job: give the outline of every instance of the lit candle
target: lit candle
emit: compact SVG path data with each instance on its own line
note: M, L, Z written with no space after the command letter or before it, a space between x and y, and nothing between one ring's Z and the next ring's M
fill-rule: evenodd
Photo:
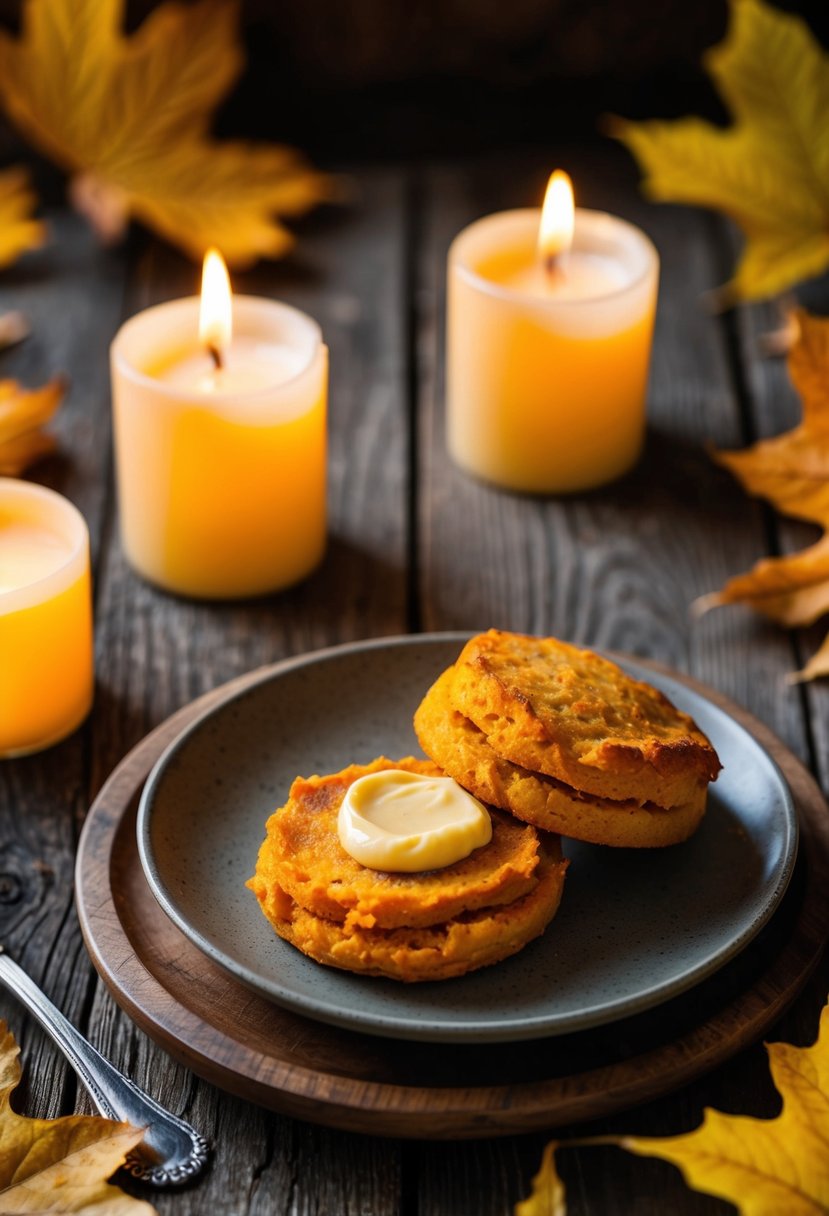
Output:
M7 757L43 749L71 733L88 714L93 694L92 610L91 605L88 532L82 516L72 504L50 490L21 481L0 478L0 756Z
M327 350L316 322L284 304L253 297L231 297L227 271L215 252L205 259L201 297L168 302L136 315L119 330L111 351L116 460L122 537L128 561L148 580L175 593L203 598L239 598L278 590L302 580L320 561L325 545Z
M657 293L658 257L650 239L629 223L604 213L574 209L569 178L559 171L551 178L543 212L531 209L494 214L470 225L455 239L449 253L447 335L447 439L450 453L457 464L475 476L507 489L539 493L563 493L594 488L627 472L639 456L644 436L647 377Z

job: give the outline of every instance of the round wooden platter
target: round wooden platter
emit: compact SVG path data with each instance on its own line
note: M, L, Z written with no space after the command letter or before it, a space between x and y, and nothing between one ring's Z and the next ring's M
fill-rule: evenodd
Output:
M530 1042L466 1046L394 1041L355 1033L300 1017L252 993L200 953L163 914L144 879L135 842L135 810L146 775L167 746L196 716L284 665L278 664L237 679L177 712L130 752L106 782L89 813L80 844L76 880L77 905L87 949L115 1000L146 1033L199 1076L235 1095L292 1116L349 1130L389 1136L474 1138L550 1128L605 1115L663 1095L711 1069L763 1035L797 995L820 956L829 919L829 813L819 788L804 767L764 725L711 689L685 681L737 719L775 759L786 776L798 806L801 831L800 855L790 888L770 923L740 956L688 994L613 1026Z

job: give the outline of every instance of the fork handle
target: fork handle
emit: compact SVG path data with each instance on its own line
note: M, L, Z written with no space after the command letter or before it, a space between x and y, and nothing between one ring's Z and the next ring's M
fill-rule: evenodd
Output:
M0 946L0 980L20 1001L37 1020L63 1053L88 1091L95 1107L103 1117L147 1128L143 1141L127 1157L124 1168L133 1175L153 1185L162 1186L181 1184L196 1176L205 1165L209 1154L208 1142L187 1123L168 1112L119 1071L91 1045Z

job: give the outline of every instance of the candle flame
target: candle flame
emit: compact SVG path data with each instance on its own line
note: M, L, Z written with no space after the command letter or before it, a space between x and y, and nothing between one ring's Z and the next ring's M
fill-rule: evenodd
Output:
M557 169L550 177L543 206L538 239L538 254L551 267L556 258L569 251L573 238L575 214L572 183L568 174Z
M203 267L199 326L199 340L210 352L219 365L222 360L222 354L230 344L232 336L232 296L227 266L217 249L209 249L205 256Z

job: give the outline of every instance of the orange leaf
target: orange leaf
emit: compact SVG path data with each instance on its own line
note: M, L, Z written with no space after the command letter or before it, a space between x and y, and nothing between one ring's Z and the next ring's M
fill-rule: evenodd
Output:
M828 635L815 654L811 657L802 670L792 674L789 679L792 684L820 677L829 675L829 637Z
M296 214L333 195L331 180L309 168L298 153L284 147L212 140L209 133L213 111L238 76L243 60L237 29L238 7L235 0L196 0L188 5L169 1L157 7L130 38L121 34L125 0L25 0L20 40L0 33L0 96L9 114L33 143L72 174L71 196L105 240L117 239L133 215L196 259L212 244L221 248L229 262L238 265L285 252L293 238L275 217Z
M798 311L794 313L798 336L788 356L789 373L803 401L803 419L799 425L778 437L760 441L742 452L714 452L714 459L732 471L749 493L768 499L780 512L829 528L829 320ZM751 571L730 580L721 592L703 598L700 605L703 609L725 603L746 603L787 628L809 624L829 611L829 534L825 533L817 543L798 553L760 561ZM820 664L808 664L800 678L808 678L824 673Z
M64 396L66 385L64 378L57 376L38 390L26 390L13 380L0 380L0 475L16 476L56 448L55 438L41 429L55 414Z
M813 317L797 310L794 315L799 335L788 356L789 373L803 403L803 420L801 425L778 437L760 441L744 452L717 452L714 457L739 478L749 493L765 497L785 514L829 526L829 354L829 319Z
M35 204L35 197L28 184L28 175L24 169L13 168L0 173L0 267L9 265L25 252L43 245L46 238L46 229L43 223L30 217Z
M829 610L829 537L823 537L817 544L795 554L779 558L763 559L749 572L729 580L721 592L705 598L707 607L730 603L745 603L786 627L792 628L811 624Z
M105 1181L123 1162L127 1154L143 1137L143 1130L97 1117L73 1116L52 1120L26 1118L15 1113L10 1107L10 1097L20 1080L19 1050L5 1023L0 1020L0 1211L7 1213L75 1213L93 1216L158 1216L151 1205L126 1195Z
M58 445L55 437L39 429L34 429L0 444L0 477L19 477L28 469L55 451Z

